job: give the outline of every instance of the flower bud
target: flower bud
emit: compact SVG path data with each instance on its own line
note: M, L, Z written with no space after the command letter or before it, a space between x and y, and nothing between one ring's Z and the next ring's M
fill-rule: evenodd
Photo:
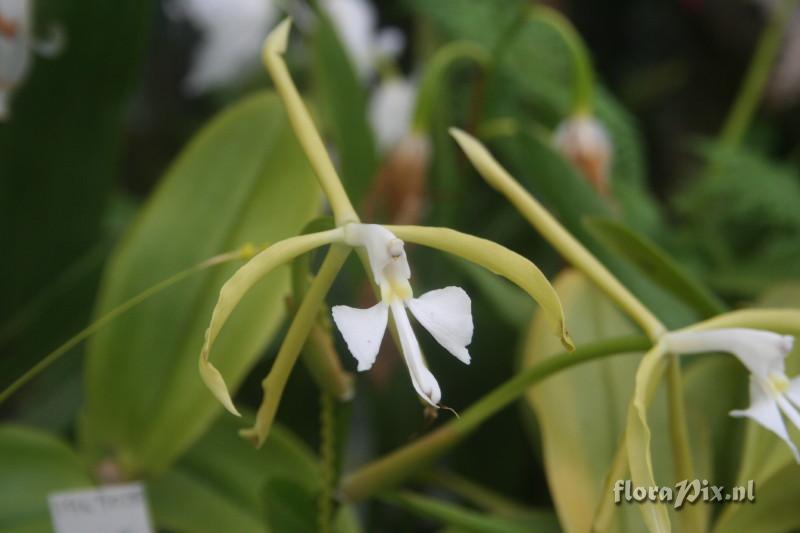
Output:
M575 115L560 123L555 133L553 142L556 149L576 168L581 171L598 193L605 196L608 191L608 176L612 155L612 146L608 135L602 124L590 115Z

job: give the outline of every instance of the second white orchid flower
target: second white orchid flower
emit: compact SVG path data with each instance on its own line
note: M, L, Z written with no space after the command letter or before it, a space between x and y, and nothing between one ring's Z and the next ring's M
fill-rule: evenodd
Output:
M428 292L414 299L409 281L411 274L404 248L404 243L383 226L372 224L350 224L345 227L345 242L352 246L360 246L366 249L375 283L380 289L381 301L369 309L358 309L341 305L332 308L333 318L349 349L358 362L358 371L369 370L376 359L387 325L390 310L396 326L401 348L414 388L423 400L436 408L441 398L441 391L437 381L425 364L422 353L406 312L406 306L418 321L441 345L465 364L471 363L467 346L472 340L473 328L470 298L462 288L452 286Z
M750 418L778 436L789 446L797 462L800 463L800 455L796 446L789 436L782 414L797 428L800 429L800 376L790 379L786 376L784 361L793 348L794 337L760 330L743 328L727 328L703 331L685 331L668 334L665 339L668 351L678 354L685 354L707 352L725 352L733 354L750 371L750 397L751 405L747 409L730 411L732 416Z

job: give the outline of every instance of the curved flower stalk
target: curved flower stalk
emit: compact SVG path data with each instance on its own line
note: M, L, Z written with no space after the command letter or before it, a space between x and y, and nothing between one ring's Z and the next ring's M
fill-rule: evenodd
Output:
M34 52L46 57L51 57L59 52L63 46L64 37L62 31L57 27L51 28L51 34L45 39L36 39L32 32L33 18L32 0L0 0L0 122L8 117L10 96L14 89L23 82L30 69L32 58Z
M258 446L266 439L289 374L310 331L319 308L350 250L357 248L366 252L366 268L380 291L380 302L367 311L338 305L332 311L334 320L362 371L368 369L374 361L391 313L415 391L425 403L437 407L441 398L439 385L426 366L407 314L407 308L444 348L466 363L470 360L468 349L473 330L469 298L462 289L451 287L432 291L414 299L409 282L411 271L405 252L403 239L443 250L484 266L516 283L542 305L545 313L555 324L564 344L571 347L560 302L553 288L535 265L518 254L495 243L448 229L413 226L388 227L361 223L348 197L281 56L288 42L290 20L286 20L271 33L264 45L264 62L286 107L290 122L331 205L336 225L335 229L293 237L274 244L257 255L241 268L224 284L212 315L198 363L201 377L218 400L233 414L239 415L222 376L209 360L215 339L238 303L255 283L276 267L318 247L332 245L297 311L270 372L263 382L264 396L253 428L241 432Z
M532 19L550 26L557 32L569 49L573 65L573 98L570 113L557 127L553 136L553 146L570 164L582 173L597 192L605 196L608 192L609 173L613 154L613 146L606 129L593 113L594 76L588 52L579 35L567 19L554 9L542 6L531 9Z

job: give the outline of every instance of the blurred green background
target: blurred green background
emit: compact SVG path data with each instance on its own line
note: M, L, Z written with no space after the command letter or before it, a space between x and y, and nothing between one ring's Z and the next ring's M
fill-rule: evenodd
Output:
M623 319L616 325L600 296L563 272L565 263L504 199L478 178L446 132L452 124L482 135L499 160L669 326L680 327L724 309L751 305L793 306L800 291L800 15L791 9L755 113L740 137L721 135L760 39L781 2L764 0L555 1L543 3L564 13L583 39L595 69L594 113L609 133L613 156L605 195L553 148L550 132L570 115L573 90L571 55L559 33L528 16L535 2L511 0L364 1L344 18L324 3L285 0L256 32L263 38L285 8L297 21L287 61L334 156L346 187L365 221L446 226L497 241L534 261L559 286L578 343L636 331ZM52 58L33 53L30 71L13 89L10 117L0 124L0 217L3 225L0 324L0 382L4 388L90 322L140 291L215 254L289 237L324 210L311 173L253 49L215 59L223 63L244 56L243 67L217 84L186 84L210 40L235 41L248 16L230 17L226 10L250 10L254 1L220 2L204 28L181 2L44 0L32 3L35 36L60 26L67 40ZM153 297L74 349L0 406L0 530L48 531L44 493L104 480L146 479L156 526L166 531L312 530L318 478L314 463L320 443L319 392L305 366L297 364L279 409L280 430L259 453L235 436L239 423L221 411L196 376L196 357L217 291L236 264L197 274ZM615 367L620 384L571 372L549 396L529 396L489 420L439 464L445 475L415 482L424 495L457 507L431 510L405 493L370 500L337 516L340 531L470 531L559 530L581 530L563 519L571 504L547 472L580 457L600 463L599 484L621 429L613 419L624 411L637 358L621 357ZM415 291L460 285L472 296L475 330L470 367L449 357L426 335L419 335L448 406L460 412L533 361L531 354L559 351L528 332L535 305L509 284L447 255L410 245ZM396 349L387 342L373 371L358 375L355 399L337 407L338 463L347 472L430 431ZM378 142L370 112L380 89L394 79L418 87L448 42L472 42L488 53L487 65L461 60L433 79L435 100L422 132L432 147L424 172L392 166L393 149ZM285 332L289 282L288 268L270 277L236 317L219 356L238 387L237 404L254 410L261 398L261 385ZM713 417L746 402L745 374L721 360L687 367L687 395L697 394L709 477L722 482L737 480L746 425ZM373 34L392 27L404 42L361 74L346 35L367 9L374 18ZM673 258L694 282L716 295L696 303L671 291L647 256L638 258L625 227ZM582 441L575 457L543 458L544 411L577 420L602 401L609 406L584 426L559 438ZM360 264L351 258L327 300L330 305L369 301ZM637 516L627 510L615 529L638 531ZM334 331L342 365L355 372L354 361ZM800 527L797 511L770 531ZM50 468L51 447L73 458ZM503 512L482 490L520 512ZM517 514L530 521L521 525L502 521ZM482 487L476 496L463 481Z

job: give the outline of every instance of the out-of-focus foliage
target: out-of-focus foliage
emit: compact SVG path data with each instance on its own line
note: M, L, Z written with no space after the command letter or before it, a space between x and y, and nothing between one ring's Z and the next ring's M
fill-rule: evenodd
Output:
M246 99L211 123L178 158L108 264L96 314L100 316L163 278L219 253L250 243L260 246L296 234L317 211L319 193L308 166L291 132L277 97L268 93ZM237 266L231 265L201 273L171 290L170 294L147 301L98 333L89 344L87 374L87 400L84 435L95 457L114 456L125 472L160 471L205 430L220 408L196 374L196 363L208 320L221 286ZM235 384L241 380L281 321L289 286L288 268L270 275L244 302L219 340L214 355L222 372Z
M3 474L0 496L0 526L3 530L24 533L34 533L51 531L51 521L47 506L47 496L53 492L91 486L91 480L80 457L64 442L47 433L15 425L4 425L0 430L0 470Z
M571 335L581 345L638 331L606 297L575 271L562 271L564 262L508 203L472 171L446 130L456 125L481 138L516 179L671 329L748 304L796 307L800 301L800 180L796 102L782 102L780 111L762 109L742 143L733 146L715 140L764 21L743 11L752 2L618 2L613 9L581 0L557 2L582 35L596 66L593 110L614 145L608 195L599 194L552 146L552 132L572 112L574 79L569 48L555 29L536 20L528 0L411 0L376 3L375 24L401 27L407 42L399 61L378 63L373 78L358 76L342 29L328 10L333 0L282 3L298 22L287 59L356 208L391 224L390 214L370 207L383 163L367 114L374 88L393 75L418 84L437 53L454 40L480 47L487 61L459 60L440 78L423 135L433 149L419 188L394 175L393 194L415 196L418 223L450 227L500 242L535 262L560 290ZM173 2L34 1L36 36L58 24L67 38L57 56L38 59L11 101L11 120L0 124L0 220L3 224L0 326L0 383L8 384L79 329L136 294L210 257L253 243L258 247L295 234L319 212L321 194L265 73L255 70L248 81L205 96L182 94L182 79L199 30L166 15ZM195 363L219 288L240 262L231 262L196 273L109 323L88 343L85 373L76 349L2 407L9 424L0 425L0 529L24 532L50 531L45 497L53 491L132 479L145 482L156 527L176 532L314 531L319 525L321 495L336 490L321 468L318 389L300 364L293 372L278 412L279 425L258 452L235 433L247 423L224 414L200 381ZM507 409L482 425L441 462L479 487L462 493L421 479L357 508L331 500L332 531L586 531L592 521L620 440L639 356L630 353L571 368L531 388L518 409ZM704 506L703 513L714 532L785 531L800 527L798 469L784 444L760 426L727 415L748 405L747 373L727 355L697 355L682 360L686 407L697 475L730 487L756 479L756 504ZM415 290L461 284L470 293L475 327L470 367L434 354L429 361L450 407L461 413L505 380L564 351L525 295L492 274L409 244ZM337 408L334 470L347 471L413 440L450 417L443 409L437 421L425 419L392 342L386 342L373 370L359 375L352 409ZM288 311L288 267L263 279L226 326L211 355L244 407L256 407ZM661 393L649 412L657 481L674 482L665 403ZM355 259L340 274L326 304L375 301ZM640 531L643 526L636 504L613 507L612 531ZM341 338L330 337L346 369L356 368ZM520 514L501 513L491 502L519 501ZM431 339L420 339L427 354L440 350ZM787 361L790 377L798 371L796 352Z

